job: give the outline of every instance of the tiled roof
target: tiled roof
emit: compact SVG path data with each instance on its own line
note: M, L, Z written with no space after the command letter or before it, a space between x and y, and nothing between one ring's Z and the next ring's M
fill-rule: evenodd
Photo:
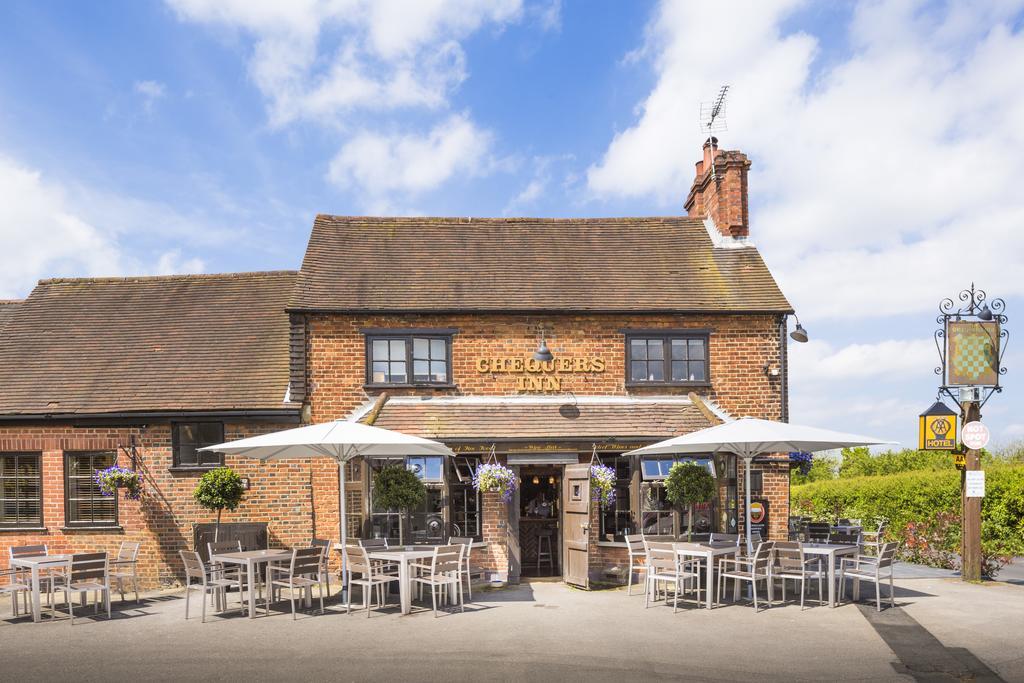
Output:
M289 320L284 308L296 274L292 271L214 275L43 280L14 311L0 336L0 415L35 414L83 414L191 410L241 410L298 408L284 402L289 376Z
M462 310L791 312L791 308L754 247L716 248L701 219L683 217L565 219L511 218L386 218L321 216L317 216L289 309L301 310L348 311L413 311Z
M616 399L588 398L528 399L481 397L419 399L408 397L396 397L385 403L374 422L375 426L442 441L489 441L538 439L582 440L599 439L663 439L711 426L703 415L690 401L675 399Z
M10 319L17 308L22 302L22 300L0 300L0 334L2 334L7 321Z

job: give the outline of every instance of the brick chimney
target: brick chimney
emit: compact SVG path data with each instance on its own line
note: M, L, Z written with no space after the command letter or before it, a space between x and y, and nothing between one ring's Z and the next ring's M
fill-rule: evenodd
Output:
M703 160L696 162L696 176L684 206L688 216L705 218L710 217L722 235L735 238L749 236L748 189L747 176L751 161L740 151L719 151L716 138L712 137L703 146ZM712 177L712 158L714 158L714 177Z

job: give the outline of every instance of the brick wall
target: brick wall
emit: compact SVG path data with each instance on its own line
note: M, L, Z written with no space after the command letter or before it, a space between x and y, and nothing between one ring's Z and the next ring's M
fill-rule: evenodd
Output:
M199 507L191 497L201 472L171 472L171 427L165 424L139 428L94 427L78 428L66 425L45 425L0 427L0 451L42 452L43 506L43 531L0 531L0 556L7 558L9 546L46 543L55 552L104 550L114 554L122 541L141 542L138 568L142 585L148 588L179 583L183 575L178 550L192 550L193 524L215 522L215 515ZM289 547L307 543L314 534L331 535L330 519L317 519L312 511L322 502L315 499L326 491L310 481L323 466L322 461L279 461L265 464L252 459L228 456L225 463L252 482L238 510L223 513L222 522L267 522L271 546ZM64 451L113 450L128 444L133 434L138 445L139 467L145 481L145 495L141 501L118 500L119 529L65 529ZM225 424L225 439L232 440L295 426L279 424L230 424ZM127 467L130 461L121 451L117 463Z

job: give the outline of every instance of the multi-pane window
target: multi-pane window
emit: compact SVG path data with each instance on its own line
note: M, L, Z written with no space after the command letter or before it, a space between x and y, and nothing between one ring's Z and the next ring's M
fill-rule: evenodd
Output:
M189 422L187 423L175 423L172 427L172 462L174 467L217 467L223 465L223 454L198 450L204 447L224 443L224 425L220 422Z
M110 467L115 461L115 453L105 452L66 452L65 457L65 500L66 520L67 526L117 526L117 496L103 496L94 478L95 471Z
M718 488L718 474L713 460L708 458L662 457L660 458L642 458L640 463L641 471L641 524L643 532L647 535L663 535L668 536L685 535L691 523L688 509L681 511L677 510L666 497L664 483L673 465L679 462L691 462L706 468L712 476L716 478L716 492ZM707 501L694 505L693 533L707 533L713 531L726 531L718 518L719 501L717 494ZM734 499L735 491L734 487L727 495L727 501L730 492Z
M449 505L451 536L481 538L480 512L480 502L478 493L472 483L479 461L475 458L459 456L450 459L451 463L449 482Z
M0 453L0 528L29 527L42 527L42 506L41 455L37 453Z
M405 543L422 544L442 543L450 535L478 535L474 534L449 534L445 524L445 507L447 503L444 482L444 458L440 456L410 457L404 458L378 458L370 460L371 478L385 466L404 466L418 476L425 484L427 495L422 505L404 512L380 507L374 500L372 486L370 494L371 504L369 535L373 538L384 538L396 544L403 539ZM463 525L479 529L479 504L475 490L471 486L471 473L468 482L459 481L452 484L452 498L457 502L460 512L452 511L452 518L461 520Z
M395 384L448 384L450 380L450 336L397 335L395 336L367 336L368 372L367 383L378 385Z
M707 336L644 335L627 337L627 365L628 379L630 383L706 384L708 380Z
M616 472L615 495L614 503L609 506L600 504L601 539L606 540L623 540L625 535L634 533L630 497L631 472L630 463L630 457L625 455L606 455L601 457L601 463L612 468Z

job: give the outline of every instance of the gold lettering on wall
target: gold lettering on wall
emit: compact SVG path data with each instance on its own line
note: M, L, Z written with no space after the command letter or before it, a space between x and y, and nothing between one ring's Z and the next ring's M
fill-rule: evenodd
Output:
M476 370L481 373L517 374L516 387L520 392L561 392L562 379L558 374L603 373L607 367L603 358L575 357L563 357L548 361L538 361L530 357L482 357L476 359Z

